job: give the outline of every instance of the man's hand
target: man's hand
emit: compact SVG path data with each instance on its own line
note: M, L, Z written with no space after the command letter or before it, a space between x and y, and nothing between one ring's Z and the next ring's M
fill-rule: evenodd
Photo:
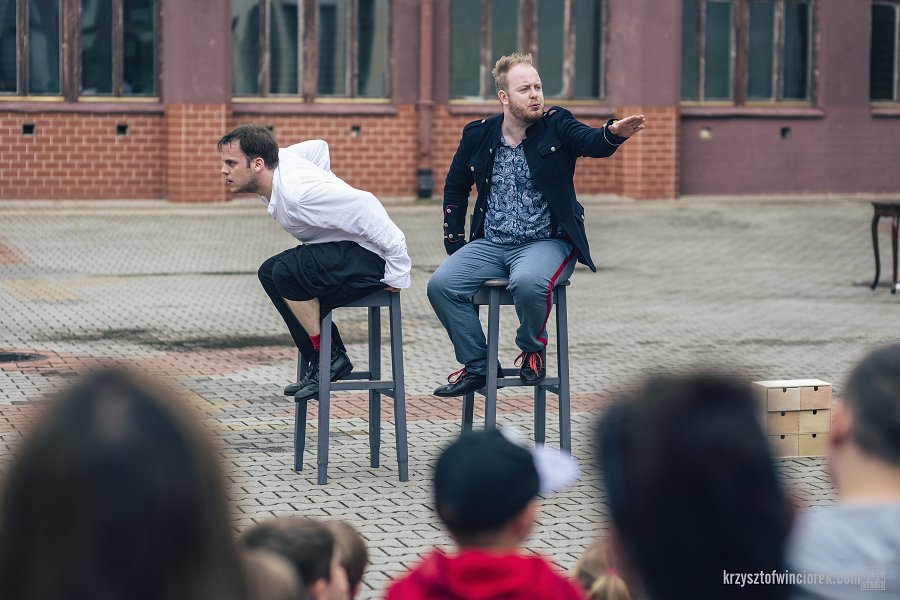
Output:
M395 287L390 286L386 286L386 288L385 289L390 292L400 292L400 289Z
M608 126L608 130L615 135L626 138L630 137L639 131L645 128L645 119L644 115L633 115L616 121Z

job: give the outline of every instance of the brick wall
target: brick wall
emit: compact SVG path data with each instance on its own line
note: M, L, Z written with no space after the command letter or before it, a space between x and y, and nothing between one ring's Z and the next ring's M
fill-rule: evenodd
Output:
M285 146L309 139L322 139L329 143L332 171L351 185L383 197L413 197L416 189L417 137L415 106L411 105L398 105L396 115L326 115L322 114L296 115L244 114L234 115L229 127L251 122L273 127L280 146Z
M228 104L167 104L165 110L165 133L167 153L166 199L172 202L209 202L227 200L226 190L220 174L221 158L216 146L218 141L226 130L230 110Z
M647 128L625 143L616 155L621 159L622 183L621 194L632 199L674 199L679 191L678 147L680 118L676 107L645 107L631 106L622 108L618 114L625 116L636 114L644 114L647 120Z
M40 113L0 112L0 199L157 199L163 197L165 175L162 115L137 113L97 114L45 112ZM34 135L22 135L23 124L34 124ZM117 125L128 125L127 135L117 135Z

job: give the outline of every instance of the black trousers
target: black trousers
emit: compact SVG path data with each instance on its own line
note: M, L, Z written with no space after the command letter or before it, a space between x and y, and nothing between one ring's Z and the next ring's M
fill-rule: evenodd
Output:
M317 298L320 304L320 319L333 309L343 306L386 287L382 281L385 263L383 259L353 242L342 241L317 244L301 245L278 254L266 260L259 268L258 275L262 286L284 321L296 346L305 360L309 360L314 349L308 335L284 300L305 301ZM334 346L345 350L337 325L332 321L332 337Z

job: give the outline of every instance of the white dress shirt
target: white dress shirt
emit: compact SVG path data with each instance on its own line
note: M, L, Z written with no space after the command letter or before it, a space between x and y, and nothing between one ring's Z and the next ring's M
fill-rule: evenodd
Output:
M304 244L310 244L341 241L351 241L385 259L384 284L396 288L409 288L411 261L408 255L404 234L393 222L380 202L373 194L354 188L333 174L330 169L330 158L327 143L322 140L309 140L279 150L279 164L274 173L271 199L265 200L270 214L285 230Z

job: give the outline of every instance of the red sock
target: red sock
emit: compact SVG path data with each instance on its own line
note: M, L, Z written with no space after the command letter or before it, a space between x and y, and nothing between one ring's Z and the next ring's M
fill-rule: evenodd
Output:
M314 348L314 350L319 351L320 347L320 335L316 335L314 336L309 336L310 341L311 341Z

